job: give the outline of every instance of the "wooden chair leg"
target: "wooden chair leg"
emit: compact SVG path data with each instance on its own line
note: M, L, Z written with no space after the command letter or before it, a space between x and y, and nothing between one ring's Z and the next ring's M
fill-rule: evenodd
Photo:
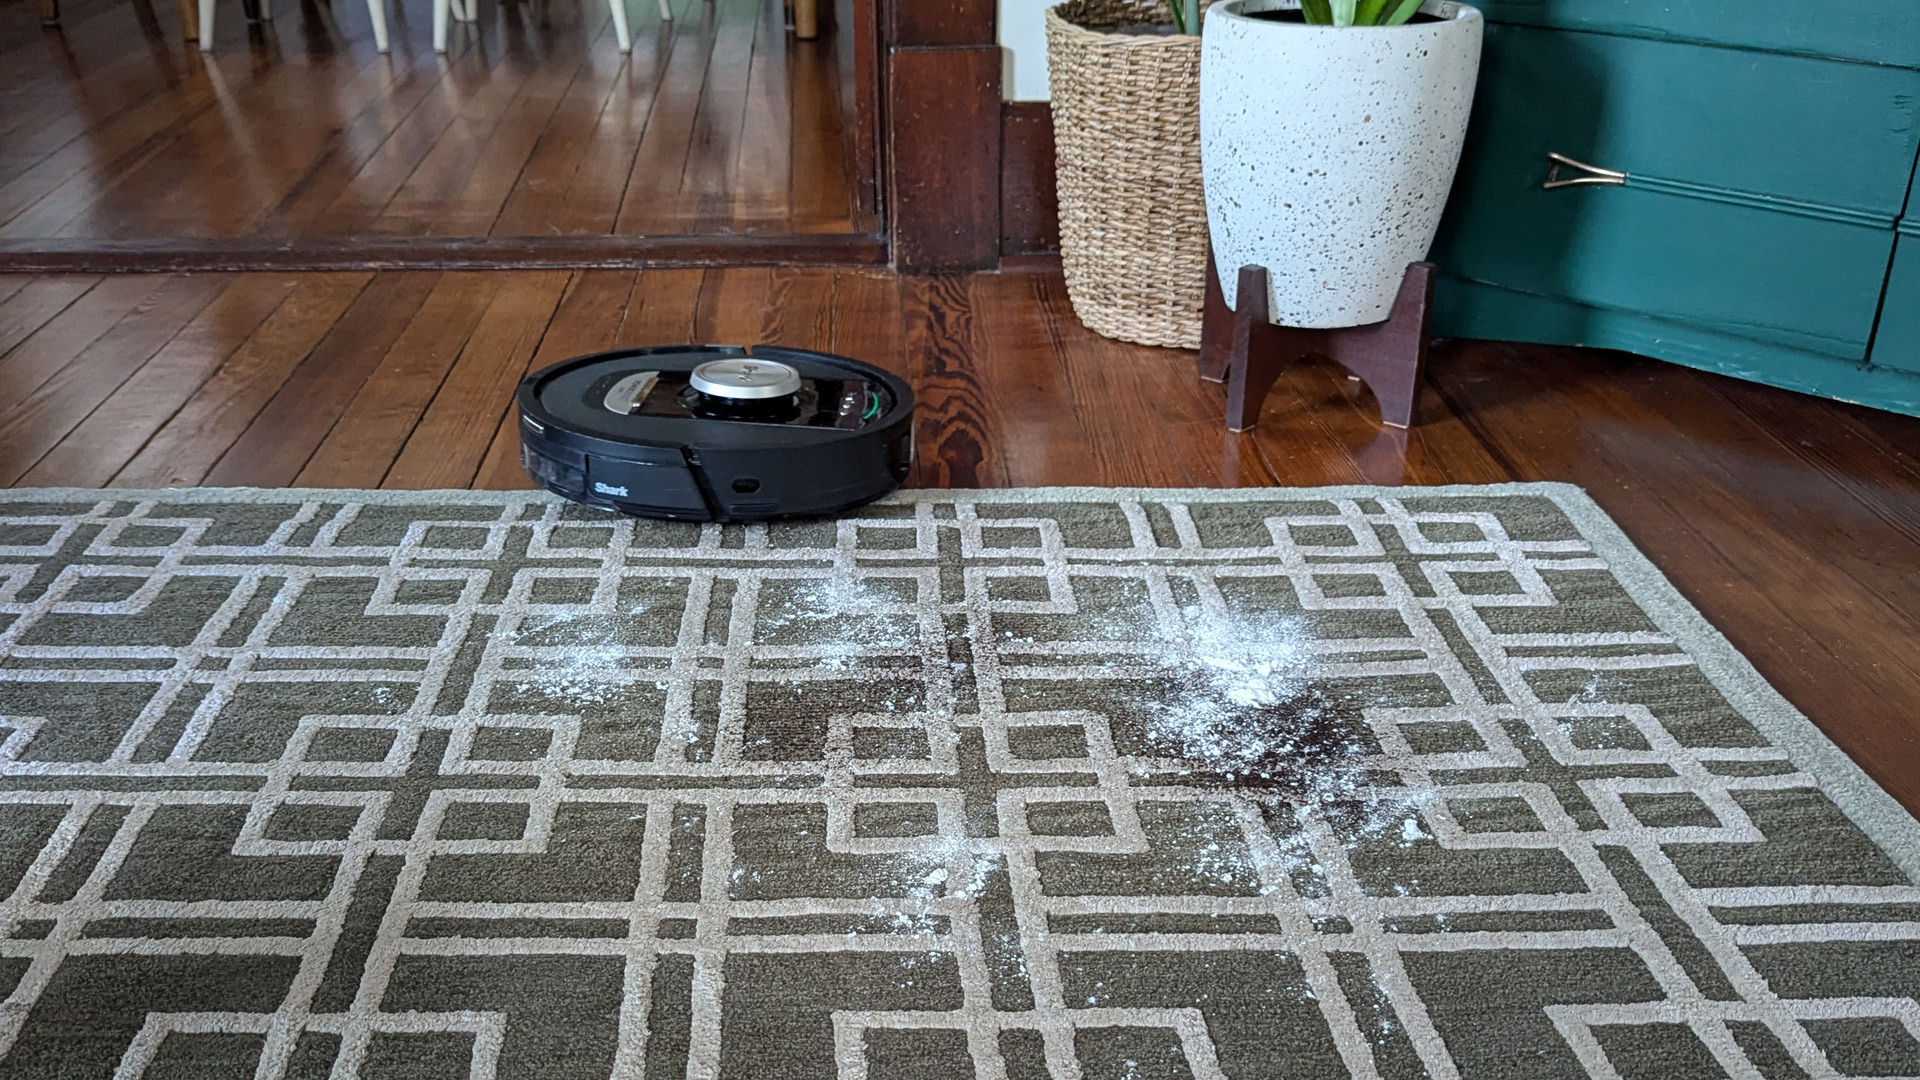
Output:
M40 0L39 7L42 25L51 27L59 24L60 13L59 0Z
M185 42L197 42L199 38L199 31L197 7L196 0L175 0L176 7Z
M793 0L795 37L802 40L815 40L819 35L819 10L817 0Z

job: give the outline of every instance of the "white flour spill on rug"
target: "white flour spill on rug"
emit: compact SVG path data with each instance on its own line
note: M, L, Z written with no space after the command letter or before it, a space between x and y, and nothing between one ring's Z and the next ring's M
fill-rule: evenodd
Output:
M1146 737L1163 758L1139 773L1216 786L1261 806L1277 820L1317 818L1331 823L1348 847L1386 837L1404 846L1428 837L1418 814L1424 793L1408 790L1380 791L1374 781L1378 770L1392 767L1341 718L1321 690L1315 640L1301 617L1270 613L1241 613L1189 604L1180 610L1180 625L1164 628L1145 655L1160 687L1148 690ZM868 659L918 655L918 618L908 610L913 580L836 575L762 582L755 618L755 639L785 642L810 666L854 672ZM545 646L516 689L582 707L611 705L634 674L613 616L560 615L527 619L503 637L513 644L557 630L575 640L564 646ZM1000 857L987 846L973 851L964 842L931 837L927 846L899 856L896 885L914 907L941 897L977 897ZM1226 885L1258 876L1245 852L1196 836L1189 857L1196 877ZM1304 831L1289 830L1277 840L1288 861L1318 871ZM925 916L902 912L900 930L923 923ZM906 704L882 697L873 706L891 712ZM636 608L627 618L646 618L645 608Z
M1337 820L1346 831L1361 838L1393 833L1405 844L1426 836L1418 820L1416 791L1382 796L1369 773L1391 766L1341 718L1318 684L1323 677L1312 636L1299 616L1231 613L1193 605L1183 608L1184 634L1170 639L1155 661L1166 674L1165 692L1153 702L1151 738L1186 765L1182 774L1210 779L1275 809L1286 803L1308 813Z
M540 655L531 661L525 677L511 686L519 693L533 692L577 706L603 706L613 701L632 672L624 649L617 643L614 625L608 616L566 614L525 618L512 631L496 630L492 638L510 645L527 647L527 638L557 630L563 631L585 620L593 620L586 634L567 635L585 638L562 646L540 646Z

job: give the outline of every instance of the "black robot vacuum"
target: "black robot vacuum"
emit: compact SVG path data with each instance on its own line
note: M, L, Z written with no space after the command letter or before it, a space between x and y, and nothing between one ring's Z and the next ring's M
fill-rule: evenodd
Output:
M664 346L599 353L566 361L527 376L518 388L522 461L529 474L546 489L571 500L632 515L695 521L735 522L833 514L874 500L904 481L911 461L913 396L906 382L873 366L830 354L775 347Z

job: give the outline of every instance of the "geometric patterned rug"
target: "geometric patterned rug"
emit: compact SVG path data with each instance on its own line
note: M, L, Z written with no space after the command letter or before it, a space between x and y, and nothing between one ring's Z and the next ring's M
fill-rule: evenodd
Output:
M836 522L717 527L618 519L534 493L186 490L5 492L0 501L0 1080L21 1077L1011 1078L1550 1077L1815 1077L1920 1075L1920 826L1761 680L1578 490L1559 485L1232 491L1074 489L901 493Z

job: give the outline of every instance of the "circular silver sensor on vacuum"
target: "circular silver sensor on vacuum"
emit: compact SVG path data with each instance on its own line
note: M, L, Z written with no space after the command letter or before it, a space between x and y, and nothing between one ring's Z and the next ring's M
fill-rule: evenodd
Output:
M702 363L692 370L689 381L693 389L710 397L733 401L758 401L788 397L799 392L803 385L798 369L783 363L752 358L730 358Z

